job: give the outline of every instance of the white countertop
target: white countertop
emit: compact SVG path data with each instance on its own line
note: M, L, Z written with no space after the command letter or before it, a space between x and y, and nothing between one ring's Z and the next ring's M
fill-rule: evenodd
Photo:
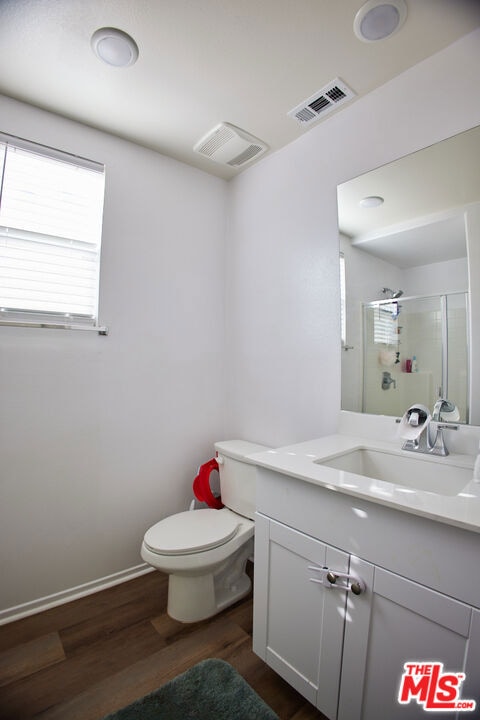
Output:
M475 532L480 532L480 482L473 481L473 467L476 455L452 453L446 457L428 456L401 450L401 442L385 442L358 435L334 434L326 437L249 455L250 459L257 465L327 489L360 498L398 510L452 525ZM362 475L328 467L314 462L351 450L366 448L424 460L429 463L437 463L451 467L454 474L456 467L471 469L471 479L457 495L443 495L376 480Z

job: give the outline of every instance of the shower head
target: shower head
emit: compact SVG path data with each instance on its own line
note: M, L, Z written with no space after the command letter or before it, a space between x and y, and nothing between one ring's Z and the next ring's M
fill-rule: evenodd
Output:
M387 298L392 299L396 299L402 296L403 294L403 290L399 290L401 289L395 291L389 288L385 287L381 288L381 293Z

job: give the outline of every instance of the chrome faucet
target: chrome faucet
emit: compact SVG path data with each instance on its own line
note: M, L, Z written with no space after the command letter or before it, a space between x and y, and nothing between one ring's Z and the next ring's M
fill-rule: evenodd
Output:
M445 429L458 430L458 425L450 423L441 423L442 412L446 412L451 413L455 411L455 405L446 399L439 398L434 405L432 416L432 421L436 422L436 433L435 438L431 445L430 453L436 455L447 456L449 452L445 444L444 434L443 432Z
M455 411L455 405L446 399L439 398L434 406L431 421L435 423L434 436L432 432L432 422L429 423L426 413L427 409L422 406L410 408L406 415L408 424L415 427L423 424L423 428L417 438L408 440L402 445L402 449L425 454L447 456L449 452L446 446L443 432L445 429L454 430L458 430L458 425L450 423L441 422L443 412L451 413Z

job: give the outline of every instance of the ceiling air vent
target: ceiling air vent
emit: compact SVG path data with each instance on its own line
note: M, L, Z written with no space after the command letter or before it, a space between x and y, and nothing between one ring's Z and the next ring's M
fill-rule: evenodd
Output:
M341 79L337 78L286 114L294 119L301 125L308 125L316 121L341 105L355 97L355 94Z
M268 146L257 138L238 128L228 123L220 123L197 143L194 147L194 151L199 153L217 162L235 167L239 167L244 165L253 159L266 152Z

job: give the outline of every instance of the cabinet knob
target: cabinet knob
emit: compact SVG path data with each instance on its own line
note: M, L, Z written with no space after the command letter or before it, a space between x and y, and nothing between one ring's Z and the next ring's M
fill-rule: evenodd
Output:
M351 589L352 593L356 595L360 595L365 588L364 584L359 581L355 581L351 583Z
M326 576L327 580L332 584L335 584L338 578L338 576L334 573L331 571L329 571Z

